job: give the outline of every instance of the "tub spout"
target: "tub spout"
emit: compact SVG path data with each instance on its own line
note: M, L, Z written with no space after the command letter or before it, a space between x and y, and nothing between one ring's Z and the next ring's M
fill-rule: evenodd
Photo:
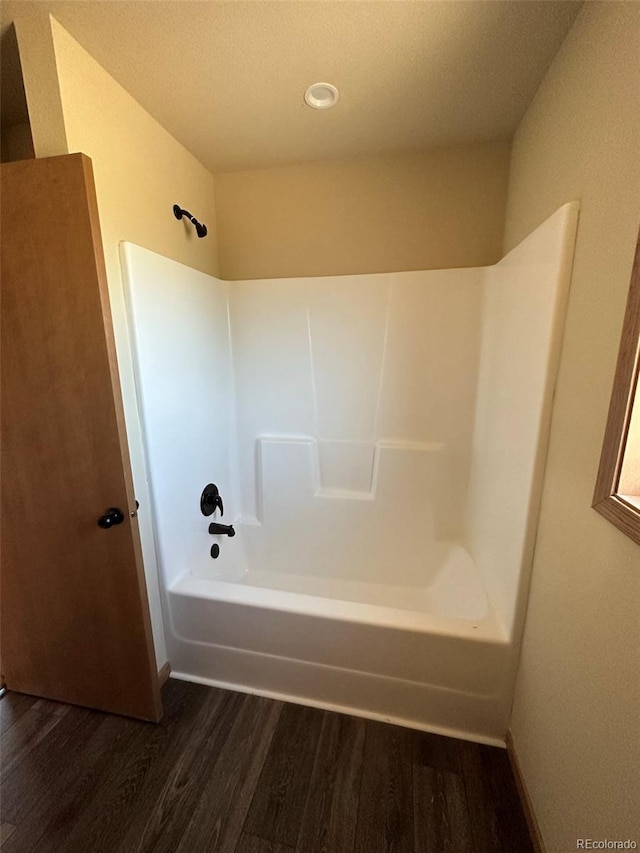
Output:
M211 522L209 526L208 530L210 534L214 534L227 535L231 537L235 536L235 531L232 525L227 525L215 522Z

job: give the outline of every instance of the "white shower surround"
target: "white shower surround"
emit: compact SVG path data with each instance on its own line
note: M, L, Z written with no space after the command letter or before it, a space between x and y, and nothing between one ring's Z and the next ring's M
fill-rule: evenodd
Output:
M347 711L486 742L504 742L526 599L550 412L579 206L573 202L564 206L497 265L487 268L225 283L130 244L122 244L122 254L150 485L168 652L175 676ZM236 524L235 538L210 536L198 502L203 486L216 481L226 502L223 522ZM222 549L217 561L208 555L214 540Z

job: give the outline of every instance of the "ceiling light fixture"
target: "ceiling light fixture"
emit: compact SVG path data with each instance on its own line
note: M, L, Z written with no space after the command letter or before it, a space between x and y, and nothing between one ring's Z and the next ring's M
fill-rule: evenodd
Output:
M331 84L323 82L313 84L307 88L304 97L305 102L312 108L319 110L331 108L336 104L339 98L339 92L337 88Z

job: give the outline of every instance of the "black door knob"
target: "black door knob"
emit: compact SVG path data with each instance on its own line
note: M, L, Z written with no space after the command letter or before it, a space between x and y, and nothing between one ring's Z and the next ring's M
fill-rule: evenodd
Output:
M106 513L99 518L97 523L101 528L108 529L111 527L122 523L124 519L124 514L119 508L111 507L106 512Z

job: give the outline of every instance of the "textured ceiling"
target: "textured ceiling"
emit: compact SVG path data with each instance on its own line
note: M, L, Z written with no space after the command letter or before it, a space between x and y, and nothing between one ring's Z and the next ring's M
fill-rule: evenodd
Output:
M486 0L353 0L266 0L232 0L104 2L76 0L12 1L2 3L3 30L16 16L51 13L139 103L213 172L222 172L389 151L412 150L512 135L580 7L580 2ZM342 93L338 105L330 111L313 111L302 102L305 88L315 81L331 81Z

